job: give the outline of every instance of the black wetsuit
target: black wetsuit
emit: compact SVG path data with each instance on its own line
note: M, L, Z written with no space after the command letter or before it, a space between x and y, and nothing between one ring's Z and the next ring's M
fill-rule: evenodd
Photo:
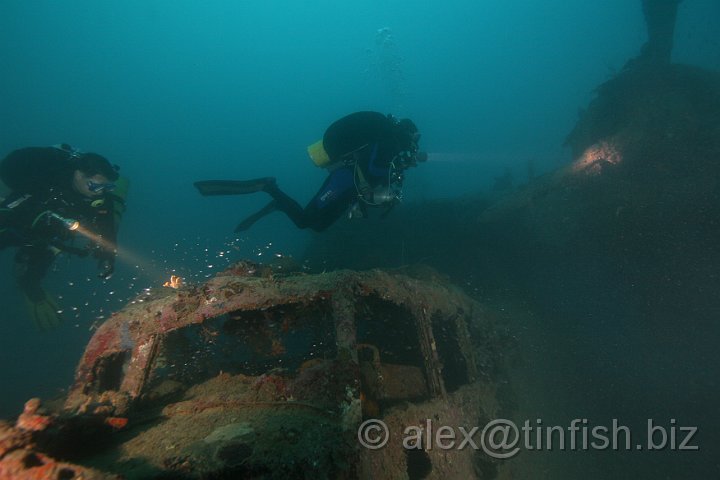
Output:
M358 188L374 188L388 184L390 164L397 154L406 146L400 137L395 121L380 112L361 111L351 114L336 121L327 129L323 137L323 145L330 159L330 174L321 187L304 209L294 200L279 189L274 183L264 189L274 198L273 207L282 211L300 228L310 228L316 231L322 231L332 225L359 197Z
M78 254L87 254L88 250L71 245L74 234L56 218L50 216L49 212L78 221L85 227L114 245L117 231L114 202L123 202L110 192L90 199L75 191L72 186L75 168L71 152L56 147L29 147L12 152L0 163L0 177L12 191L0 204L0 248L19 247L15 257L14 273L19 285L31 299L43 294L40 284L58 251L65 251Z

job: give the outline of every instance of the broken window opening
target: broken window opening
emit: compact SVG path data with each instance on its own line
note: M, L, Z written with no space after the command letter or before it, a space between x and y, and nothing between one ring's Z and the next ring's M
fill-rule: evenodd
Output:
M144 390L149 391L168 380L191 386L223 373L256 376L272 371L285 375L294 375L305 362L316 359L333 359L336 355L335 333L332 316L328 306L319 304L306 305L289 305L261 310L239 310L208 319L201 324L194 324L168 333L163 338L150 370Z
M415 316L407 309L394 303L383 300L377 296L371 296L363 299L356 307L358 354L361 376L362 396L366 404L374 406L368 413L389 407L401 401L416 400L426 400L430 398L425 371L425 364L419 340Z
M94 367L92 376L96 380L88 385L85 392L94 391L101 392L110 390L117 391L120 389L129 357L129 351L123 351L115 352L104 357L99 358Z
M467 361L463 353L458 336L457 320L456 316L448 317L443 316L440 312L435 312L432 316L432 328L438 354L442 367L441 373L447 392L453 392L470 382Z

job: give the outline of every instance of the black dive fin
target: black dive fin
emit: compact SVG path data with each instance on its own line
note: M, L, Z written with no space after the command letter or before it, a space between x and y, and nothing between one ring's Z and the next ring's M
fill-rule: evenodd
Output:
M235 229L235 232L242 232L247 230L256 222L265 216L277 210L277 205L275 201L272 201L264 207L255 213L251 215L238 224Z
M225 180L211 180L194 182L195 187L199 190L200 194L204 196L223 195L230 195L254 193L262 190L268 185L275 182L275 178L271 177L264 177L256 179L243 181Z

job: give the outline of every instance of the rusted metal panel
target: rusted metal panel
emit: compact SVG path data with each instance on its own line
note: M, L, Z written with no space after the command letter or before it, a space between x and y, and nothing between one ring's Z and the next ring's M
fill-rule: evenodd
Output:
M247 262L195 287L175 280L178 289L157 291L136 300L107 320L92 337L78 367L62 413L46 416L31 412L24 417L26 424L38 425L47 445L62 445L64 438L55 432L78 430L124 429L125 434L106 448L121 450L126 458L142 458L148 475L180 475L190 478L244 470L249 476L255 469L332 478L372 478L390 464L401 475L407 464L398 462L396 446L379 452L357 451L356 427L366 418L381 418L390 423L416 421L407 413L414 410L425 415L441 412L458 421L475 422L479 411L494 400L467 394L480 391L466 323L477 304L454 288L379 270L363 272L341 271L318 275L248 276L254 271ZM439 471L472 479L471 463L465 453L453 454L453 460L431 456ZM456 366L461 360L443 358L434 330L440 321L443 348L461 356L468 375L452 379L453 391L447 390L444 365ZM47 421L59 427L43 430ZM108 463L108 472L121 472Z

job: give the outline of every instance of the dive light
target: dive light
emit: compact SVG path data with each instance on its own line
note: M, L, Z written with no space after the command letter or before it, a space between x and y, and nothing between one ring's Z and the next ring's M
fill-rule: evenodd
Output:
M64 227L69 230L73 231L79 228L80 224L78 220L63 217L53 212L49 212L49 216L54 219L62 223Z

